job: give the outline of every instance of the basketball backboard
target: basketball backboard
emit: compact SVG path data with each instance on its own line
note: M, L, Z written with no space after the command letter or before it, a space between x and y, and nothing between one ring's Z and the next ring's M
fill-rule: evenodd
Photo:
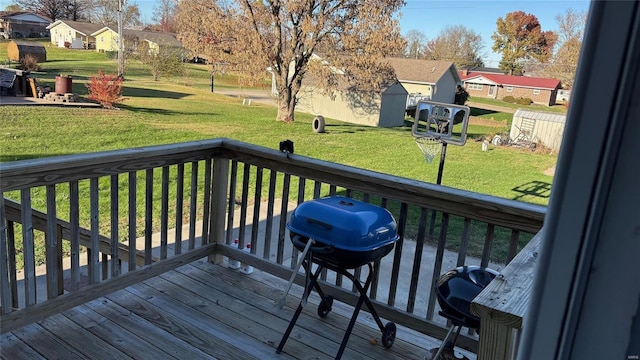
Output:
M426 100L422 100L417 103L414 122L412 129L413 136L417 138L422 137L431 137L450 144L460 145L464 145L466 141L466 135L470 110L468 106L441 103Z

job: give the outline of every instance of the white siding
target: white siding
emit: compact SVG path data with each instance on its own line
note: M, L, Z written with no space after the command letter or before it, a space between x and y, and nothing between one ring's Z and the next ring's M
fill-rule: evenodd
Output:
M403 126L407 92L400 84L395 84L387 89L382 96L377 95L372 99L367 99L357 92L349 91L336 91L334 98L324 94L319 90L309 87L303 88L298 95L298 102L296 110L342 121L361 125L386 127Z
M518 109L514 115L509 137L512 141L525 136L532 142L539 143L556 152L559 151L564 131L566 115L527 111ZM523 118L534 124L532 132L525 134L527 126L523 126Z

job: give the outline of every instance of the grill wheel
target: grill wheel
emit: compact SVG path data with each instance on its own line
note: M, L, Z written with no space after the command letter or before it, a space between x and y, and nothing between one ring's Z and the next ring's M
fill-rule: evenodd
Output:
M393 345L396 335L396 327L395 323L390 322L386 324L382 333L382 343L385 348L389 348Z
M318 315L322 318L326 317L328 315L332 308L333 301L333 297L329 296L326 296L323 301L319 304L317 311Z

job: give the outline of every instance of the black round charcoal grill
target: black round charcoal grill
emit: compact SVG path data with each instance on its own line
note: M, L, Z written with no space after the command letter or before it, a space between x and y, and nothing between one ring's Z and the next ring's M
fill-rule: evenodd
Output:
M342 196L334 196L301 203L293 213L287 226L292 244L306 256L302 262L307 278L304 292L300 303L281 340L276 352L281 352L312 290L316 290L322 300L318 307L318 315L323 318L330 313L334 298L325 295L318 282L318 278L323 269L329 269L351 280L359 293L359 298L335 359L340 359L344 351L362 305L366 305L382 333L382 344L387 348L391 347L395 339L396 327L394 323L383 324L366 293L375 275L373 263L389 253L398 239L395 219L386 209ZM363 283L347 270L368 265L368 276ZM312 268L312 263L318 264L314 272ZM309 241L313 242L307 246Z
M437 282L434 290L439 304L441 308L440 315L450 320L452 325L443 342L432 360L437 360L440 355L445 351L453 351L454 346L462 327L479 330L480 326L480 319L472 314L470 310L471 302L499 273L491 269L478 266L462 266L447 272L440 277ZM457 326L458 329L452 342L447 342Z

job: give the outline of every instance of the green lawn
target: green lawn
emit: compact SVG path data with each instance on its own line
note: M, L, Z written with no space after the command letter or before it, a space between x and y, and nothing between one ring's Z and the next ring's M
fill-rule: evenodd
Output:
M241 100L210 92L210 77L206 66L190 64L188 78L163 78L156 83L140 63L130 62L127 68L123 101L118 110L2 106L2 132L0 136L0 161L4 161L170 143L220 137L227 137L276 149L280 141L287 139L294 141L296 153L303 155L428 182L436 182L438 163L426 164L411 134L409 120L406 127L386 129L367 127L327 119L326 134L314 134L311 129L312 115L298 113L293 124L275 121L276 107L254 103L250 106L242 106ZM508 130L504 120L510 121L504 113L480 114L487 120L482 124L469 126L468 133L469 140L465 146L448 146L442 183L447 186L545 205L549 199L533 195L523 195L518 189L533 182L551 184L552 177L542 173L556 164L556 155L504 147L491 147L484 153L476 139ZM91 51L61 49L47 44L48 60L35 76L42 79L53 79L57 73L73 74L73 90L80 95L87 94L86 81L98 71L115 72L116 62L102 54ZM236 78L230 75L216 76L216 89L237 86ZM0 59L7 58L5 41L0 43Z
M317 134L312 131L312 114L297 113L295 123L275 122L276 107L255 103L243 107L241 99L210 92L211 81L207 66L188 63L188 76L179 78L164 78L156 82L142 64L131 60L127 67L123 101L118 110L9 106L0 106L0 162L81 153L226 137L277 149L281 140L292 139L297 154L422 181L436 183L439 159L428 165L411 134L411 119L407 119L405 126L387 129L362 126L326 119L326 133ZM451 187L543 205L548 203L548 191L533 193L531 189L549 189L554 178L543 173L556 164L556 154L490 146L484 153L478 140L508 131L512 114L472 108L473 119L468 129L468 140L465 146L448 145L442 184ZM116 73L116 61L93 51L61 49L47 44L48 60L34 76L53 85L56 73L73 75L73 91L82 96L87 95L86 82L99 71ZM238 88L238 78L230 74L216 76L215 89ZM452 240L447 246L454 248L459 241L458 228L462 221L452 221L449 226ZM6 41L0 41L0 61L6 58ZM36 196L33 200L35 208L44 209L44 199ZM507 245L494 244L497 251L506 252ZM44 255L43 248L36 250L39 262ZM269 88L266 80L261 88ZM473 238L483 239L484 233ZM523 236L522 246L528 239ZM418 213L409 216L417 219Z

